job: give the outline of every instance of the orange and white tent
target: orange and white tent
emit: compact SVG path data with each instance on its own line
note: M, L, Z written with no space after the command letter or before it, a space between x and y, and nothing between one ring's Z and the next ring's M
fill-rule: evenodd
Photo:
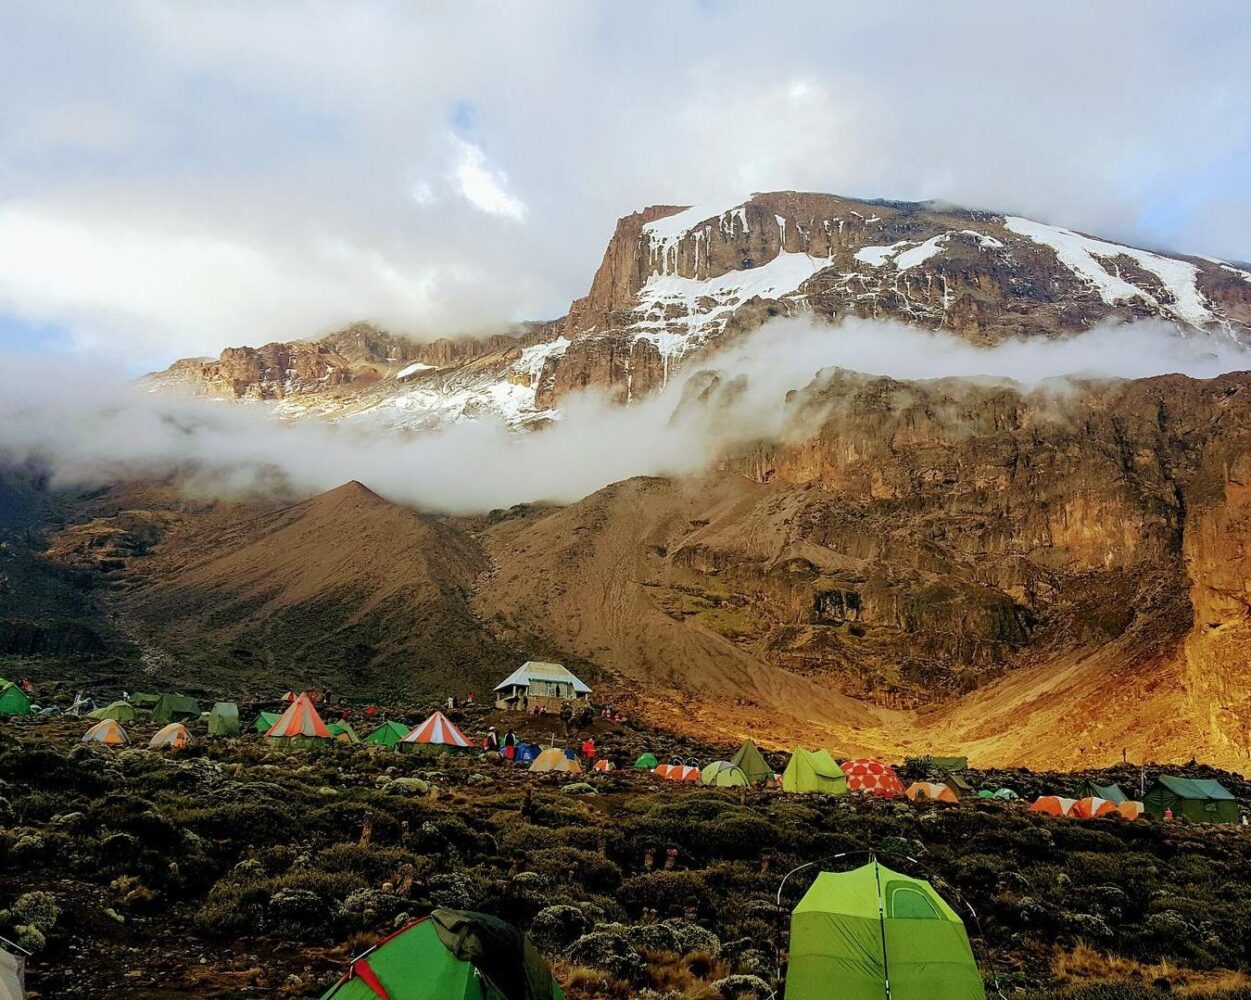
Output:
M676 781L696 782L700 781L701 769L697 766L680 764L668 765L668 769L664 776L667 780Z
M468 748L472 745L459 729L440 711L435 711L430 717L401 740L401 744L439 745L462 748Z
M553 747L542 751L534 760L529 767L530 772L560 772L572 774L582 773L582 767L577 759L568 757L564 750Z
M681 765L666 763L662 763L653 768L652 773L660 776L663 778L667 778L671 769L682 766Z
M282 697L282 701L287 703L291 703L295 701L297 697L293 691L289 691Z
M848 790L861 791L889 798L905 794L904 787L893 768L879 760L866 758L858 758L841 763L841 768L846 777Z
M178 749L188 746L191 742L191 737L185 726L180 723L172 722L161 729L153 736L148 745L149 749Z
M950 803L957 803L960 799L951 788L944 784L929 782L915 782L906 789L906 794L909 799L915 801L929 800Z
M130 741L122 726L114 719L104 719L91 727L82 738L82 742L94 742L112 746L121 746L128 745Z
M1035 800L1029 807L1029 811L1038 812L1055 816L1068 816L1075 804L1075 800L1058 796L1051 795L1049 796L1042 796Z
M593 770L599 772L605 772L615 770L615 765L610 761L606 759L601 759L596 761L593 766Z
M300 693L265 734L266 739L331 739L332 735L322 720L308 694Z
M1116 807L1117 811L1122 818L1129 820L1136 820L1142 817L1144 809L1143 803L1138 801L1129 800L1119 803Z
M1117 813L1117 805L1108 800L1097 797L1085 797L1074 802L1069 815L1075 818L1096 818Z

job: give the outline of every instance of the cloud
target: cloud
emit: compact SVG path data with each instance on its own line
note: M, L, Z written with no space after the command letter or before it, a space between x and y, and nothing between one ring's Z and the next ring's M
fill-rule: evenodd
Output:
M614 406L591 394L563 401L564 419L541 432L516 433L490 421L467 422L417 436L310 420L288 425L274 421L265 406L186 401L137 391L112 370L96 365L0 356L0 460L44 463L63 482L98 484L120 479L178 476L193 490L218 496L275 489L309 495L355 479L396 500L427 509L470 513L537 499L572 501L608 484L637 475L683 476L699 473L740 445L771 436L803 437L815 428L795 426L785 404L788 391L805 387L834 366L907 379L947 377L1014 378L1029 388L1070 376L1135 377L1176 372L1202 377L1251 368L1251 353L1231 341L1181 337L1160 323L1101 329L1063 341L1019 341L984 350L947 334L929 333L892 323L850 320L836 326L781 319L767 325L735 347L673 381L665 391L629 407ZM710 409L684 400L690 380L705 380L708 369L718 370L727 382L743 377L727 405Z
M463 197L471 204L484 213L518 221L524 220L527 212L526 205L507 191L508 179L504 173L490 166L482 149L471 143L458 139L453 139L460 152L454 171L455 180Z

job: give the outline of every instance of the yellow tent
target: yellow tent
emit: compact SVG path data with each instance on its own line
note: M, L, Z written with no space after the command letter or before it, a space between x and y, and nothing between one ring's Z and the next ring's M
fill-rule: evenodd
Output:
M181 723L172 722L166 725L153 736L148 745L149 749L178 749L188 746L192 740L188 731Z
M581 764L575 759L567 757L564 751L558 748L550 748L541 752L531 764L529 770L533 772L560 772L572 774L578 774L582 772Z
M82 738L82 742L94 742L112 746L128 745L130 741L122 726L115 719L104 719L91 727Z

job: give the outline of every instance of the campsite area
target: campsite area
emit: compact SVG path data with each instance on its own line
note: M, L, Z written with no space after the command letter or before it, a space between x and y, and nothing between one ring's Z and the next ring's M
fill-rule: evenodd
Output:
M781 788L667 779L635 761L681 769L728 759L736 750L597 715L570 734L561 719L471 704L434 717L429 705L342 720L359 737L393 722L395 734L446 725L475 745L452 752L436 743L407 751L348 739L266 740L255 723L259 708L242 705L239 735L210 735L208 719L186 718L189 743L161 751L147 745L166 724L140 713L124 722L67 716L6 718L0 721L0 933L30 947L26 986L31 997L319 997L327 992L366 948L435 909L481 911L527 932L570 1000L628 997L671 1000L782 997L793 912L821 871L850 872L870 863L922 880L963 922L987 994L1127 1000L1174 995L1233 998L1251 996L1251 834L1244 825L1152 816L1077 819L1030 810L1040 795L1077 800L1089 783L1138 793L1160 773L1221 784L1245 811L1251 786L1237 775L1201 767L1126 767L1079 774L985 771L921 757L897 764L900 783L959 789L950 795L790 794ZM556 745L559 761L589 735L613 770L593 770L590 761L540 772L479 747L493 726L535 747ZM125 729L126 745L81 742L92 725ZM767 766L783 774L793 755L764 751ZM277 704L266 730L303 709Z

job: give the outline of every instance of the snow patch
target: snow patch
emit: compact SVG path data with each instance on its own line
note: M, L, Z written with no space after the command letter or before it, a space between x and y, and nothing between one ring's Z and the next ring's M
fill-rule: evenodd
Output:
M854 255L855 259L876 268L882 266L903 247L910 245L908 241L904 240L888 246L865 246L856 251Z
M519 358L512 366L514 371L527 373L533 378L538 378L548 357L560 357L564 355L570 345L570 339L562 336L548 342L531 346L522 350Z
M422 371L434 370L437 366L432 365L419 362L415 362L396 372L392 377L396 380L402 380L407 377Z

